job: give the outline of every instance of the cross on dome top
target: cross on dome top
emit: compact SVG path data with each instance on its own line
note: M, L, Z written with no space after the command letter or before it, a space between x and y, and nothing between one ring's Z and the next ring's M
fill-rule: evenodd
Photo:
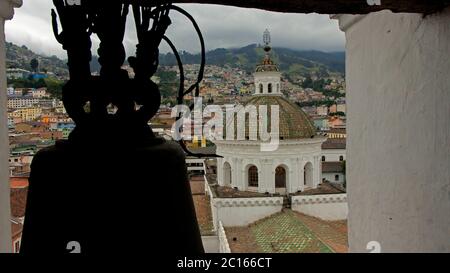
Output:
M273 71L279 71L278 68L271 59L270 57L271 49L270 42L271 44L271 38L270 33L268 29L266 29L263 34L263 40L264 46L265 56L261 64L257 65L256 70L256 72Z
M270 46L269 45L271 41L270 33L268 29L266 29L263 34L263 41L266 46Z

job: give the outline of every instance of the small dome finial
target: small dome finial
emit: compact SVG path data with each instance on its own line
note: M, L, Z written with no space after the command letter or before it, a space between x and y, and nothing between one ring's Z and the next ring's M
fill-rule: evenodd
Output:
M263 34L263 38L265 55L260 65L257 65L256 70L257 72L268 71L278 71L277 67L271 59L270 54L271 56L271 51L272 49L270 45L271 41L270 31L266 28Z
M266 28L263 34L263 41L266 46L268 46L270 44L271 40L270 33L268 29Z
M270 42L271 44L271 38L269 30L268 31L267 27L263 34L264 51L269 52L271 49Z

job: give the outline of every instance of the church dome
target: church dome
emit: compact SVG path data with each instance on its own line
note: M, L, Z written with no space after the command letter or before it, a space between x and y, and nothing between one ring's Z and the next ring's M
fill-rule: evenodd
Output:
M290 194L310 188L316 188L321 179L319 174L321 163L321 145L326 139L316 135L315 128L306 113L296 104L283 97L281 75L276 64L270 59L270 34L267 29L263 34L264 49L266 53L264 59L256 68L254 75L254 83L255 93L243 104L227 105L223 106L226 114L222 116L223 124L213 124L221 127L221 136L213 141L217 148L217 176L219 186L237 189L239 191L251 191L263 194L269 193Z
M315 127L300 107L286 99L281 91L281 75L276 64L271 60L270 55L271 50L270 43L270 32L266 29L263 38L265 45L264 49L266 54L261 64L257 65L256 70L254 75L255 79L255 92L252 97L245 103L244 107L249 111L252 109L258 111L252 115L249 113L245 114L245 122L240 124L245 125L245 136L238 128L238 114L234 118L234 139L238 139L238 134L242 140L261 140L259 130L260 118L259 109L261 105L267 106L267 122L266 131L271 133L271 106L275 105L279 105L279 122L278 131L280 140L286 140L312 138L316 135ZM226 137L226 128L231 125L231 122L224 127L224 137ZM256 119L249 122L249 118ZM241 118L244 117L241 113Z
M259 105L267 105L267 131L271 131L271 105L279 105L279 140L287 140L311 138L316 135L315 127L309 119L307 115L300 107L281 96L266 96L262 95L260 96L254 96L245 103L245 107L251 105L255 106L258 112L258 122L255 124L259 124ZM259 129L255 128L249 128L249 116L247 113L245 121L245 139L248 141L251 129L256 130L257 139L260 140ZM237 115L235 115L234 121L235 133L235 138L237 134Z
M279 105L279 132L280 140L287 139L293 139L310 138L316 135L315 127L309 119L307 115L300 107L281 96L254 96L244 105L255 105L258 110L259 105L267 105L268 111L268 120L269 124L268 127L270 131L270 105ZM246 128L246 135L249 130Z

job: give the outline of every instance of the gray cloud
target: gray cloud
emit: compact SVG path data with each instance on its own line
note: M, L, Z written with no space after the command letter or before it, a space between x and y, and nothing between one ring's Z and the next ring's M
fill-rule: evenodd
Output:
M243 46L254 43L261 43L263 30L268 27L271 32L273 46L277 46L298 49L312 49L326 51L337 51L344 50L345 36L338 28L337 21L329 19L328 15L308 14L291 14L270 12L260 10L211 5L186 4L180 6L187 10L197 21L203 33L207 49L237 47ZM6 23L6 36L7 40L19 45L26 45L34 51L46 55L55 55L65 58L65 53L55 39L52 34L50 11L52 7L52 0L29 0L24 2L23 7L16 10L14 20ZM186 50L192 52L199 52L199 43L193 28L187 19L174 11L171 15L172 23L167 33L179 50ZM134 24L130 17L124 41L128 54L133 54L136 41ZM164 52L170 51L167 45L161 45L160 50ZM93 39L94 47L98 46L98 39Z

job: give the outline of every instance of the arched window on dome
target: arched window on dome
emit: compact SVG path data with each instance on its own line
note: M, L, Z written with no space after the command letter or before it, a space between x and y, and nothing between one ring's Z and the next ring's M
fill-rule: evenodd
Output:
M269 83L268 86L268 93L272 93L272 83Z
M313 166L311 162L308 162L304 167L304 185L307 187L313 187Z
M257 167L253 165L254 166L250 166L248 170L248 186L251 187L258 187L258 169Z
M224 186L231 186L232 184L232 172L231 165L227 162L225 162L223 166L223 182Z
M286 186L286 170L283 166L279 166L276 168L275 175L275 187L278 188L285 188Z
M276 90L278 94L280 91L280 85L281 84L277 83L277 89Z
M262 94L263 92L263 85L261 82L259 85L259 93Z

